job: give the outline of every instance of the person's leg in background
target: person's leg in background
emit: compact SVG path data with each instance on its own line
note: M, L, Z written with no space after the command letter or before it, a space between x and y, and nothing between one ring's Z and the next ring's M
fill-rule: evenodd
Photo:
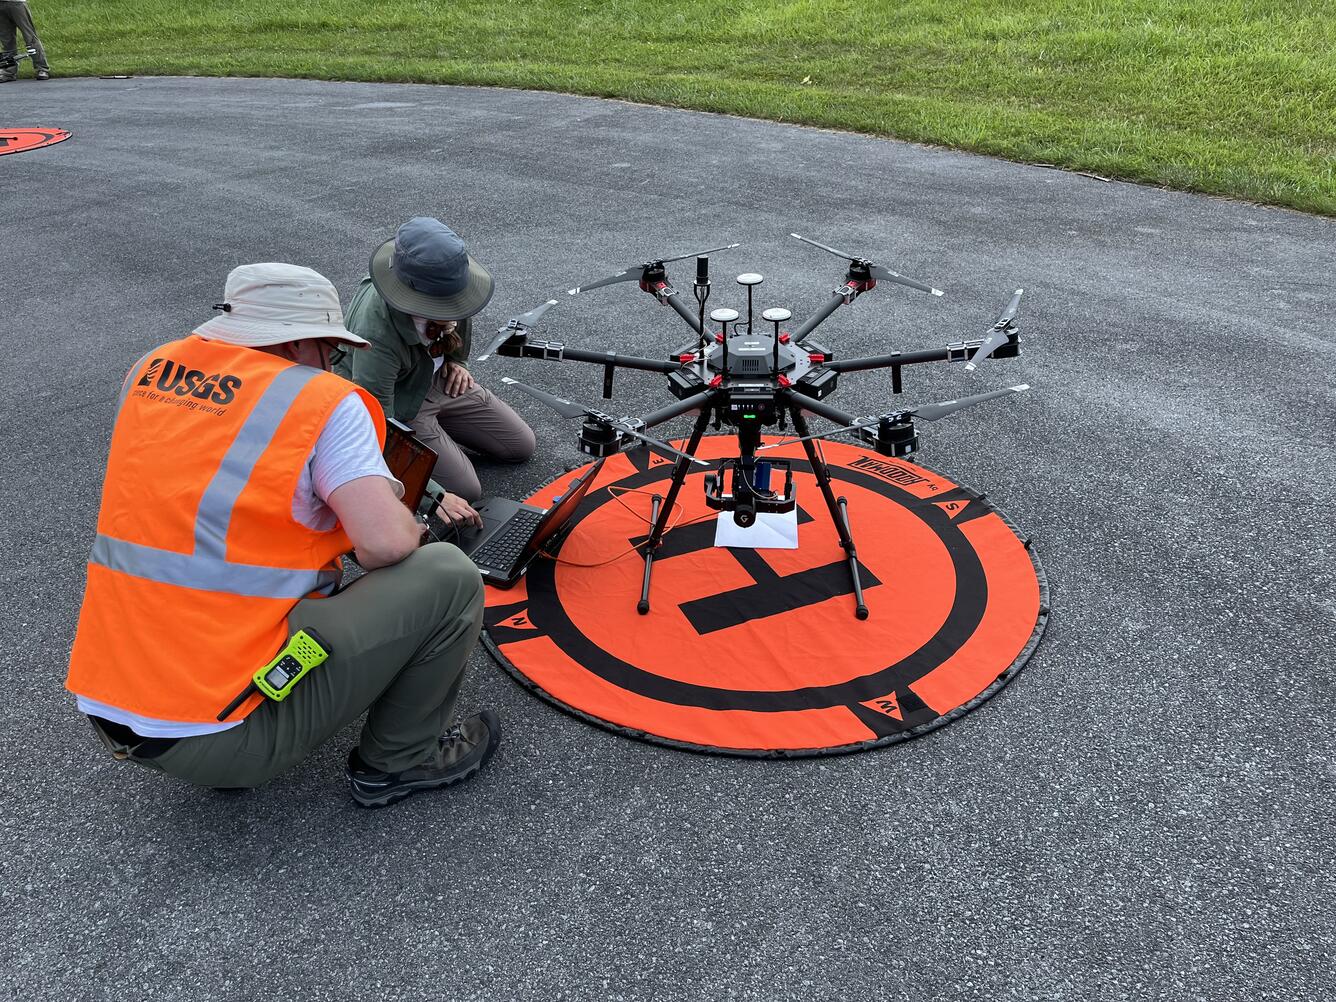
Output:
M457 442L445 431L439 418L440 411L450 400L444 390L441 377L438 372L433 378L423 402L411 424L416 437L438 454L432 478L446 490L463 498L471 504L482 497L482 488L472 462Z
M4 56L4 62L13 59L17 54L17 23L14 18L12 8L26 7L26 5L12 2L8 0L0 0L0 56ZM17 76L18 70L16 66L6 69L0 69L0 82L12 82Z
M257 786L292 767L366 710L368 714L356 752L362 764L387 774L400 773L431 761L441 750L440 738L450 724L467 658L475 645L482 617L482 585L476 567L453 545L426 545L399 564L369 572L334 597L300 601L289 616L290 629L312 628L331 647L331 658L304 677L283 702L265 701L238 727L213 735L182 739L148 764L198 785L224 788Z
M28 4L6 0L0 6L8 9L8 18L10 23L8 40L3 36L3 28L0 28L0 43L8 51L14 48L13 32L15 28L21 33L25 48L36 50L32 57L33 67L38 79L46 79L49 75L49 67L45 52L32 20ZM0 21L4 20L5 14L0 12Z
M455 397L448 396L444 387L443 367L433 378L424 401L412 423L416 436L438 454L433 478L447 490L472 503L482 498L482 486L465 448L491 460L516 463L528 460L537 448L533 431L513 409L490 391L475 383L471 389Z
M472 388L456 397L446 397L438 408L437 418L447 434L460 445L489 459L501 462L516 463L527 461L535 453L536 441L533 431L509 405L487 389L476 383Z

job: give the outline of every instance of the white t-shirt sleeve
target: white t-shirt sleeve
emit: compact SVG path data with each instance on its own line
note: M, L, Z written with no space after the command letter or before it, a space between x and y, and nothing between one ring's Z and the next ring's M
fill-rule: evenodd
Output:
M338 520L326 503L330 495L343 484L365 476L381 476L389 481L397 496L403 497L404 485L393 476L385 462L370 413L357 393L352 391L332 411L300 475L293 501L293 517L304 526L321 531L332 529Z

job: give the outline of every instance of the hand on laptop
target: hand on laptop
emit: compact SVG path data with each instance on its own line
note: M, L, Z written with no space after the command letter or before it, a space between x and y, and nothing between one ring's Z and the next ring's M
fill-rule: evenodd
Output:
M467 525L471 525L481 528L483 523L480 515L465 499L446 491L436 509L437 515L449 525L462 527Z

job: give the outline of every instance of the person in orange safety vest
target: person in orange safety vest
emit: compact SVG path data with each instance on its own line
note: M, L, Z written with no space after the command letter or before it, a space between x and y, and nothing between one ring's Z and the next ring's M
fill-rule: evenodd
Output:
M150 350L132 367L122 386L67 686L113 754L208 788L256 787L296 764L365 711L367 719L347 764L351 796L362 806L384 806L420 790L450 785L481 770L500 741L500 723L490 710L452 724L464 666L481 630L482 584L476 567L450 543L420 546L421 526L400 499L403 489L384 462L385 416L371 394L330 371L330 354L340 346L365 347L367 342L347 330L333 284L311 269L276 262L239 266L228 275L222 313L182 339ZM331 654L278 702L256 693L223 712L299 629L317 636ZM340 591L340 556L351 551L367 573Z

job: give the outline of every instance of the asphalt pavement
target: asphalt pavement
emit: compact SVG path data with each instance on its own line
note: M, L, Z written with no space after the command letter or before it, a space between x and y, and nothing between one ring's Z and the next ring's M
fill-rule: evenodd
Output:
M1336 225L1328 219L847 134L570 96L481 89L272 80L76 79L5 86L0 125L69 128L70 141L0 159L0 547L0 723L0 991L13 998L610 999L1306 999L1326 997L1333 972L1333 709ZM926 426L924 461L983 491L1041 548L1054 610L1040 650L1013 684L973 713L919 740L845 758L751 762L642 744L583 724L526 693L480 650L474 657L463 705L496 707L507 727L499 757L467 786L370 813L351 803L340 775L352 729L266 789L232 797L192 788L106 756L63 687L118 385L135 358L208 318L232 265L275 259L314 266L350 295L374 246L415 213L445 218L499 279L482 331L555 295L544 333L572 344L658 354L683 339L682 321L628 284L569 299L560 291L647 259L740 241L740 249L714 257L716 304L725 306L733 272L764 272L761 300L805 316L840 282L841 262L787 236L796 230L947 290L941 300L883 284L821 328L842 354L929 348L980 335L1019 286L1025 354L969 376L960 365L909 370L902 402L926 402L1023 381L1033 392ZM527 466L483 468L489 491L519 496L577 460L573 426L520 398L541 450ZM494 388L505 373L593 403L601 390L597 368L494 358L474 371ZM856 414L887 409L887 374L846 375L835 402ZM634 415L668 399L658 376L619 376L616 409ZM690 262L669 271L686 290Z

